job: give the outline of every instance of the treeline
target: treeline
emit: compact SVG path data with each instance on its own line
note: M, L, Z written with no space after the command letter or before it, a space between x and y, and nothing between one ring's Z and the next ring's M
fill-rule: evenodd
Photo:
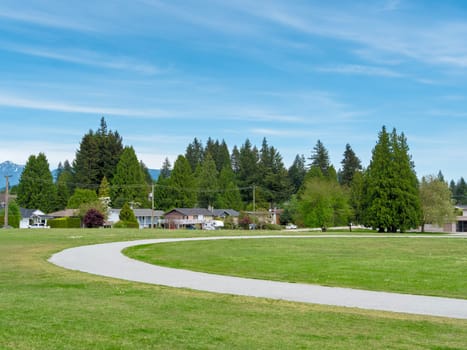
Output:
M450 215L447 211L452 207L448 185L438 177L429 177L418 183L405 134L398 134L395 129L389 133L384 126L379 134L369 167L364 169L349 143L345 147L339 171L331 164L328 151L319 139L308 157L297 155L290 167L286 168L279 151L264 139L259 148L247 139L240 147L234 146L231 152L225 142L209 138L205 144L196 138L187 146L184 154L178 156L172 167L168 159L164 160L158 181L153 182L146 166L138 160L133 147L123 146L121 135L108 129L103 117L97 131L90 130L83 138L72 164L67 161L60 165L57 178L54 183L45 155L30 156L18 185L18 203L24 207L41 209L46 212L67 208L77 208L86 203L102 203L102 199L106 199L105 205L120 209L126 202L135 207L150 207L153 199L156 209L167 210L176 207L230 208L242 211L259 211L275 208L283 209L283 223L292 222L305 226L322 227L361 224L383 231L402 231L417 227L424 222L430 223ZM426 206L421 195L422 185L431 185L435 182L448 191L443 195L444 211L441 215L438 205L438 215L425 215ZM154 198L149 198L154 186Z

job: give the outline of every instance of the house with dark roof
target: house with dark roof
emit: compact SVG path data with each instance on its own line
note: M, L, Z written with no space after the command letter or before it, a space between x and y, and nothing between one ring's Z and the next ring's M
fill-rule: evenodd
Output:
M198 226L202 228L207 222L213 221L214 217L212 212L205 208L175 208L170 211L164 214L164 226L171 229L180 228L184 228Z
M52 217L47 215L40 210L36 209L30 209L20 208L21 218L19 228L51 228L47 224L47 220Z
M223 227L223 222L227 217L231 217L238 222L239 212L232 209L217 209L211 210L204 208L175 208L165 213L163 223L166 228L170 228L172 229L179 228L198 227L204 229L213 229Z
M151 228L152 225L156 226L160 226L161 223L161 219L164 214L164 212L160 210L144 209L132 209L137 220L139 224L139 228ZM108 220L109 225L113 225L115 223L119 221L119 217L121 209L110 209Z

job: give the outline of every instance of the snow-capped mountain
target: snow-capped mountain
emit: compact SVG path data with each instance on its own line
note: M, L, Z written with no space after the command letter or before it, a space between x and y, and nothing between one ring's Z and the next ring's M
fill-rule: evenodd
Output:
M11 176L9 179L9 183L10 187L18 184L19 182L20 177L24 168L24 165L19 165L9 161L4 161L6 162L0 163L0 189L4 189L6 185L6 181L5 176Z

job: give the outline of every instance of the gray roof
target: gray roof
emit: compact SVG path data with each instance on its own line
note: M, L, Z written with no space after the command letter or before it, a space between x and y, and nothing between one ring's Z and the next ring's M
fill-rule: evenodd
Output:
M152 211L152 209L133 209L133 211L136 217L151 217L153 212L154 217L162 217L164 214L164 212L160 210L156 210Z
M213 216L212 212L205 208L175 208L165 213L165 215L166 215L173 212L177 212L185 216L203 215L204 216Z
M152 213L152 209L146 209L142 208L144 209L132 209L136 217L150 217L152 216L151 211ZM162 217L164 214L165 213L161 210L154 210L154 217ZM121 210L122 209L111 209L111 211L119 215Z
M41 211L37 209L30 209L20 208L21 217L24 218L31 218L34 214L34 212L38 211L39 213L43 213L38 215L38 216L42 217L47 217L48 219L48 216Z
M214 209L213 212L214 216L218 217L222 217L229 216L238 217L240 213L237 211L233 209Z

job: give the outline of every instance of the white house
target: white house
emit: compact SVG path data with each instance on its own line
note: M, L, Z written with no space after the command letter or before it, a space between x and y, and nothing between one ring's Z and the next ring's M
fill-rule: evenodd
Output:
M28 209L20 208L21 218L19 228L50 228L47 225L47 221L49 217L44 213L37 209Z
M164 212L159 210L145 209L132 209L139 224L139 228L150 228L153 220L153 225L158 226L161 220L161 218L164 214ZM112 225L113 224L119 221L119 217L121 209L110 209L108 219L108 223Z

